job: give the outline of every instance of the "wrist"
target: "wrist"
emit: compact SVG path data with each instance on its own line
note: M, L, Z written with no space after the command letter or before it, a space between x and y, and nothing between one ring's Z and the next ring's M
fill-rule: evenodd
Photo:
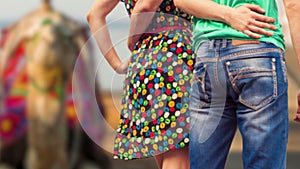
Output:
M119 61L115 63L112 67L114 71L118 71L116 70L121 66L122 62L120 61Z
M219 13L222 15L220 17L221 21L226 23L230 25L230 21L232 20L232 15L234 11L232 10L234 9L228 6L224 6L222 10L224 12Z

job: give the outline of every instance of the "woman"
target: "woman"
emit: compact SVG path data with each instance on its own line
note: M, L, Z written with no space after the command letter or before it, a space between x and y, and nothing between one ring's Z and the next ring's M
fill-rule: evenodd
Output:
M189 169L188 145L189 141L188 137L189 123L188 100L190 82L192 78L193 56L193 52L191 48L191 16L184 13L174 6L173 0L152 0L124 1L129 14L131 16L130 35L128 39L128 46L132 53L131 57L129 62L122 62L115 51L110 38L106 24L105 18L119 2L118 0L96 0L87 17L93 34L97 32L96 38L99 48L112 68L118 73L126 73L126 78L124 84L124 90L120 122L117 132L114 149L114 157L121 159L132 159L145 158L154 156L157 162L159 168L182 169ZM103 31L98 32L99 28Z
M118 73L127 73L124 85L124 94L122 104L122 109L120 123L115 142L115 149L114 154L115 158L126 159L144 158L154 156L157 162L159 168L182 169L189 168L189 159L187 147L189 140L188 136L189 122L188 102L190 83L192 76L192 68L194 63L191 45L191 16L183 12L174 6L173 0L146 0L132 1L126 0L125 3L128 11L131 16L130 36L128 39L128 47L133 52L129 63L121 61L113 47L106 25L105 18L119 2L118 0L96 0L88 16L90 27L93 33L97 32L96 37L99 47L110 65ZM243 21L244 15L257 17L255 10L242 11L234 11L237 17L233 21ZM255 27L250 30L245 32L251 36L256 36L256 33L267 34L269 33ZM211 10L206 10L205 14L214 16ZM260 18L267 19L263 15L259 15ZM243 15L238 15L241 13L246 13ZM101 28L102 31L96 32ZM243 24L236 24L239 26Z

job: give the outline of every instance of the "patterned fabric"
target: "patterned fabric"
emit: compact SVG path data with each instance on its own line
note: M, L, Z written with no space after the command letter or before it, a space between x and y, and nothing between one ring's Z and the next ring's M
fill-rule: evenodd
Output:
M300 122L300 90L298 93L298 100L297 98L298 103L298 107L296 116L295 121Z
M189 123L188 100L191 80L193 76L192 72L194 61L193 51L191 45L191 33L190 29L191 21L191 16L184 14L175 7L172 0L166 0L162 2L158 11L153 18L152 23L147 29L156 33L144 33L137 43L133 52L124 84L124 90L123 94L121 116L118 127L114 147L114 159L133 159L150 157L172 149L182 148L188 145L189 141ZM130 15L136 1L125 0L125 4Z
M4 144L12 141L17 138L21 136L25 133L27 125L25 108L26 104L25 105L26 89L26 84L28 80L25 72L25 68L24 64L25 60L24 53L24 49L21 44L16 50L13 58L9 60L8 65L7 63L7 68L4 72L3 76L1 76L3 85L3 94L2 98L4 110L0 110L0 139Z

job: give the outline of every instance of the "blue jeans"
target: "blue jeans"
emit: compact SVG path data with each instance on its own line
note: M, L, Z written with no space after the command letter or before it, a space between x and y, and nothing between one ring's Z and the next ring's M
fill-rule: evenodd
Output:
M192 86L190 97L191 122L190 133L190 155L191 169L224 169L226 160L234 136L238 127L241 133L243 142L243 164L245 169L282 169L286 168L286 148L288 136L288 113L287 90L287 83L285 59L283 51L279 48L271 44L262 42L258 44L248 44L233 46L231 40L210 40L202 43L198 49Z

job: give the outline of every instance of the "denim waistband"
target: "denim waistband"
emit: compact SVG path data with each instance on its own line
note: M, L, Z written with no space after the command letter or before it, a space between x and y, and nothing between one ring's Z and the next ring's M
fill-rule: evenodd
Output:
M239 43L241 44L236 44L236 46L243 44L258 44L263 43L270 44L266 42L261 42L257 40L247 40L231 39L213 39L208 41L207 41L210 45L209 49L212 49L216 47L225 48L229 45L234 45L233 41L235 41ZM244 43L241 42L245 41L244 42Z
M213 40L208 40L202 43L198 49L197 53L196 62L203 60L209 61L222 60L231 58L242 57L247 57L252 55L256 57L260 57L256 55L261 55L261 57L264 57L265 55L269 55L270 52L275 52L284 53L284 51L280 48L270 43L266 42L261 42L255 41L251 42L250 41L248 46L247 44L248 42L239 44L237 45L233 45L233 41L237 41L236 40L228 39L211 39ZM207 52L213 52L212 54L208 54ZM242 40L237 40L240 41L244 41ZM244 40L247 41L249 40Z

